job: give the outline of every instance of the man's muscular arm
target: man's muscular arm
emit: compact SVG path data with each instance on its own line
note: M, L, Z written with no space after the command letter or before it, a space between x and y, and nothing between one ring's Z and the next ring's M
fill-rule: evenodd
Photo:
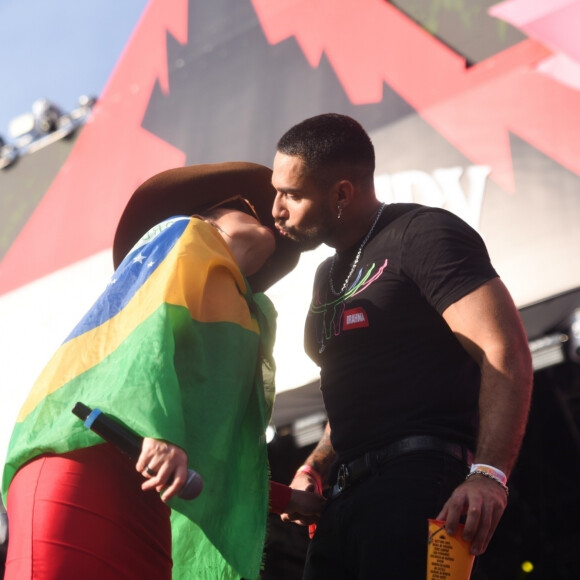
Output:
M335 453L330 440L330 427L328 422L322 437L315 448L305 461L304 465L297 471L290 485L294 489L321 493L333 462L335 457ZM303 525L310 523L299 519L293 519L292 515L287 513L280 516L283 521L291 521Z
M478 363L481 369L478 438L474 462L490 465L504 472L508 477L515 463L525 431L532 390L533 371L527 339L517 310L507 290L501 281L497 278L486 283L451 306L443 313L443 317L464 347ZM463 538L472 542L471 551L477 555L482 554L488 545L507 504L507 493L498 482L481 475L474 475L457 487L437 517L446 521L446 528L449 534L455 534L461 514L466 516Z

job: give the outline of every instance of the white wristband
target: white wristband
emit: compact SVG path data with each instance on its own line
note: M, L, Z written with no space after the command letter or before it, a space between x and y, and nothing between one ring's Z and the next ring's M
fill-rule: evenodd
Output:
M487 464L477 463L479 464L472 464L470 469L470 473L478 472L480 473L484 472L492 476L499 481L505 486L507 482L507 477L504 472L499 469Z

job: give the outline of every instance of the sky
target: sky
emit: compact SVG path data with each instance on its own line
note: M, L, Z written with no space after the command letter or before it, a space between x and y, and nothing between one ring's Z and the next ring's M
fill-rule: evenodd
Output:
M0 60L0 136L9 141L8 127L11 119L30 111L33 101L44 96L66 111L76 108L80 95L98 96L102 91L149 0L0 0L0 35L3 56Z

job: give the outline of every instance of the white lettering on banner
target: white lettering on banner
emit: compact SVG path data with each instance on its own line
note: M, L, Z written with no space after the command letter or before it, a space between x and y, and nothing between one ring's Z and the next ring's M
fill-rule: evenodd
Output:
M363 314L361 313L351 315L347 316L347 320L346 321L347 325L348 325L359 322L363 322L365 319Z
M489 166L472 165L465 168L460 167L442 168L434 170L431 174L417 170L407 171L390 174L381 174L376 176L375 183L378 198L382 201L389 203L416 203L446 209L457 215L477 230L479 226L481 211L487 178L492 170Z

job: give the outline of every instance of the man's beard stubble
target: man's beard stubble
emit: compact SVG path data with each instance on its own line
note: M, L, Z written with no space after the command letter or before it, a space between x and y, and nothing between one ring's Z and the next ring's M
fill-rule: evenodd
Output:
M331 221L327 216L323 217L319 214L318 219L314 224L305 226L298 228L291 226L281 225L288 238L298 245L301 252L313 250L322 244L327 243L333 239L335 234L334 228Z
M323 242L318 235L316 231L298 232L295 228L290 228L285 230L289 239L298 246L301 252L313 250L320 246Z

